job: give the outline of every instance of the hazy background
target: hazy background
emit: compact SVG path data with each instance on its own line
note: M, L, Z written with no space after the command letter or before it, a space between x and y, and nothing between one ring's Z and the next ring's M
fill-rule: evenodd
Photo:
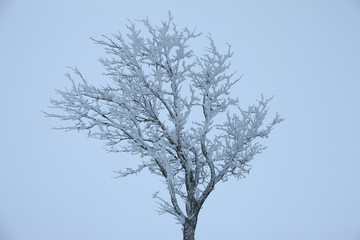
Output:
M91 82L104 82L103 69L97 59L105 55L100 47L92 43L89 38L124 30L127 19L141 19L148 16L154 25L167 18L167 11L171 10L179 27L196 28L204 33L201 44L207 44L206 34L211 33L220 49L231 43L234 53L232 68L245 75L232 93L241 99L242 107L250 104L261 95L276 96L271 105L271 110L280 112L287 120L277 127L265 142L270 147L253 161L253 168L247 179L219 185L206 202L200 215L196 236L197 240L228 239L265 240L360 240L360 165L359 161L360 109L360 0L314 0L272 1L263 0L181 1L40 1L0 0L0 218L0 240L80 240L150 239L159 240L182 239L180 227L170 215L158 216L152 194L157 190L163 190L163 185L157 177L147 173L123 179L115 179L113 171L138 161L138 157L119 154L107 154L99 140L87 138L85 133L55 131L50 128L59 124L57 120L45 118L40 110L47 110L49 98L56 97L53 90L71 86L62 74L67 71L66 66L77 66Z

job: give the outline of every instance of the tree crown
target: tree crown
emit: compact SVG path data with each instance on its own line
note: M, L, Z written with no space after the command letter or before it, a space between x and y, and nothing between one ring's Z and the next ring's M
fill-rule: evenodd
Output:
M112 79L112 83L99 87L89 84L76 67L72 69L81 81L75 81L70 74L65 74L72 82L71 89L57 90L61 100L51 99L52 107L62 109L62 114L47 112L48 116L65 120L71 124L58 128L66 130L86 130L90 136L106 141L109 151L129 152L140 155L144 161L136 168L128 168L117 173L122 177L148 169L153 173L164 177L170 196L170 203L155 194L160 203L160 212L166 212L175 216L181 224L197 214L205 200L219 181L225 181L230 177L243 178L249 171L250 167L249 163L257 153L261 153L264 148L256 139L267 137L275 125L281 122L282 118L277 114L269 124L264 124L270 99L261 98L253 105L244 110L239 107L237 99L229 97L231 87L240 80L234 77L234 73L227 73L230 66L229 61L233 54L229 45L227 53L219 53L213 40L209 35L209 45L202 56L197 57L188 45L190 40L199 36L195 31L191 31L186 28L179 30L173 22L173 18L170 14L168 19L158 27L151 25L148 19L140 20L146 31L140 31L132 21L127 26L129 32L124 39L120 33L94 42L103 46L108 54L108 58L100 59L106 70L105 75ZM181 198L186 204L186 210L182 209L178 203ZM229 110L231 106L236 107L237 113Z

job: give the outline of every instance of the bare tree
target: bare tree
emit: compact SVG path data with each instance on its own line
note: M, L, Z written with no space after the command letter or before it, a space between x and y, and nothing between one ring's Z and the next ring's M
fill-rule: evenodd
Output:
M88 130L88 135L105 141L110 152L129 152L140 155L142 162L137 168L130 168L118 172L121 177L138 173L144 169L164 178L169 194L169 201L156 194L153 196L158 200L160 213L171 213L183 227L183 240L193 240L199 213L205 201L218 182L225 181L230 177L242 178L249 173L249 161L265 149L256 139L267 137L274 126L282 121L278 113L268 125L264 124L270 99L261 98L256 104L244 110L238 107L238 100L229 97L229 90L240 78L233 79L233 73L228 74L232 53L229 45L227 52L221 53L216 49L213 39L208 37L210 43L201 57L196 57L193 51L189 49L188 41L201 35L186 29L179 30L173 22L173 17L169 13L169 19L157 27L151 25L148 19L140 21L143 25L142 32L130 21L127 27L129 31L125 40L120 33L100 40L93 39L96 43L102 45L111 57L99 60L106 68L105 74L113 80L111 85L97 87L89 84L76 67L72 69L80 81L74 81L70 74L65 75L72 81L72 89L57 90L61 100L51 99L51 107L61 109L62 113L45 113L49 116L68 121L70 125L58 128L66 130Z

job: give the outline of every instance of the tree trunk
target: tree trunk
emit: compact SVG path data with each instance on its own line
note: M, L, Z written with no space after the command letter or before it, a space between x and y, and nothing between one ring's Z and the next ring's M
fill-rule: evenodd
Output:
M183 226L183 240L195 240L195 231L196 227L197 219L192 219L194 220L186 220L185 224Z

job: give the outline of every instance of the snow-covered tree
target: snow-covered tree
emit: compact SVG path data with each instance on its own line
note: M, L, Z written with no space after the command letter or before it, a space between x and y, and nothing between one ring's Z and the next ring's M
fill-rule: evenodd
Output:
M265 148L256 139L267 137L274 126L282 121L278 113L268 124L264 123L270 99L261 98L253 105L244 110L237 105L239 100L229 97L229 90L239 79L228 73L230 65L229 60L232 55L230 48L224 53L218 51L211 36L208 37L209 44L202 56L197 57L188 45L190 40L199 37L197 33L186 28L179 30L169 13L169 19L156 26L151 25L148 19L141 20L142 32L130 21L127 27L129 32L124 39L120 33L98 40L93 39L95 43L102 45L110 57L99 61L105 66L105 73L113 82L100 87L90 85L76 67L72 69L79 80L74 80L70 74L65 75L72 81L72 89L56 90L61 99L51 99L51 107L61 109L61 113L45 113L49 116L68 121L69 125L58 128L66 130L86 130L89 136L104 140L110 151L117 152L130 152L141 156L142 162L137 167L119 171L119 176L124 177L148 169L151 173L161 176L166 184L169 195L167 199L155 193L153 197L158 200L160 213L171 213L183 227L183 240L193 240L200 210L217 183L227 181L229 177L242 178L249 173L249 162Z

